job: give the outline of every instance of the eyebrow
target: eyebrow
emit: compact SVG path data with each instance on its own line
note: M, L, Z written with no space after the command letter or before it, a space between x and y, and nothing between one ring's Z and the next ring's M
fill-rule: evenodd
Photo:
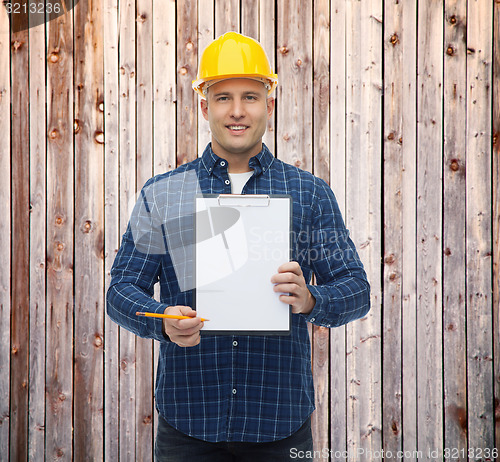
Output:
M228 91L223 91L213 94L214 97L231 95L232 93ZM259 96L260 94L259 92L251 90L243 92L243 94L244 96L249 95L254 95Z

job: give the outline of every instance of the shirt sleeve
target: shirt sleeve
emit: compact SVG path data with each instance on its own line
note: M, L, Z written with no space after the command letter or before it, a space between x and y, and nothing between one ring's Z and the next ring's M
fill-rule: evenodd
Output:
M312 225L310 230L309 259L310 265L316 277L316 285L307 285L309 290L316 300L313 310L306 316L306 320L316 325L327 327L337 327L365 316L370 308L370 286L360 258L344 224L339 207L332 190L323 180L318 179L318 184L312 208Z
M111 271L111 280L106 299L107 313L112 320L124 328L143 338L150 338L162 341L169 341L168 337L164 334L161 319L136 315L136 311L162 313L169 306L153 299L155 283L159 281L159 276L161 269L161 261L166 248L162 245L163 240L161 227L153 215L153 211L149 208L144 195L141 193L125 233L119 250L115 258Z

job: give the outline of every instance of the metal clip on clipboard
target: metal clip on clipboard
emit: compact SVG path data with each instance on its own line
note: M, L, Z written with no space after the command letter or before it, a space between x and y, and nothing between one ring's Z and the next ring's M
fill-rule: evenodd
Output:
M268 207L270 204L270 196L265 194L261 195L251 195L223 194L218 195L218 206L241 207L254 207L258 206L263 207Z

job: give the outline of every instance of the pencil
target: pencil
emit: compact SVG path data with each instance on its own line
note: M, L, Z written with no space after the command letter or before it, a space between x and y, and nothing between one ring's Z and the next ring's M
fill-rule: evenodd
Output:
M180 319L190 319L194 318L192 316L172 315L150 312L136 312L136 315L141 316L154 317L159 318ZM207 319L201 318L201 321L209 321L209 319Z

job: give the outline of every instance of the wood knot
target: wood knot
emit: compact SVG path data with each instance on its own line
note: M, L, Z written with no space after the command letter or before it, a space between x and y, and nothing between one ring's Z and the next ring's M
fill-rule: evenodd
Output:
M81 128L79 119L75 119L74 122L74 133L77 134L81 131Z
M395 262L395 258L393 254L388 255L385 259L384 262L389 265L394 263Z
M393 272L393 274L392 272L389 276L389 280L391 281L395 281L397 277L397 274Z
M452 45L448 46L446 51L447 55L452 56L453 56L455 51L454 50L452 46L450 46Z
M468 49L467 47L467 54L473 54L477 51L473 48L469 47Z
M399 44L399 38L397 34L395 32L390 38L390 42L394 47L398 42Z
M455 25L457 23L457 19L455 15L452 15L449 19L450 24Z
M25 42L16 40L12 42L11 46L13 51L15 52L25 44L23 43Z
M394 435L398 435L399 434L399 430L397 422L394 419L391 424L391 429Z
M140 23L144 23L146 21L147 17L148 16L144 13L141 14L137 17L136 22Z
M450 163L450 169L455 172L459 170L460 166L459 167L459 163L457 159L452 159Z
M179 74L182 75L186 75L188 73L188 69L184 66L179 69Z
M101 347L103 342L101 336L98 334L96 334L94 340L94 344L97 348Z
M91 231L92 227L92 224L90 220L86 220L82 227L82 231L87 234Z
M57 129L53 129L49 134L49 138L53 140L57 138L58 138L59 134Z
M59 393L58 399L62 402L66 400L66 395L65 397L64 393Z
M95 141L99 144L104 144L104 133L101 131L96 131L94 137Z
M16 355L18 352L19 351L17 346L13 346L11 349L11 353L12 355Z
M104 102L102 101L98 103L97 107L99 112L104 112Z
M296 167L300 167L302 162L298 159L294 162L294 164Z
M387 137L388 140L391 141L395 139L395 135L394 132L391 132Z
M56 244L56 250L60 251L64 250L64 246L65 247L63 243L60 242Z
M59 53L55 51L51 53L49 57L49 61L52 63L57 63L59 60Z
M301 67L302 65L302 61L301 59L297 59L296 64L297 67Z
M447 247L444 251L445 256L449 256L451 255L451 251L450 248Z
M193 42L192 41L188 41L186 44L186 49L189 51L193 50L194 46Z
M152 423L152 417L149 415L144 417L143 422L144 424L148 425Z
M289 50L286 46L283 46L279 48L279 52L283 55L284 55L288 54Z
M64 222L64 218L62 216L58 215L55 219L55 223L57 226L61 226Z

